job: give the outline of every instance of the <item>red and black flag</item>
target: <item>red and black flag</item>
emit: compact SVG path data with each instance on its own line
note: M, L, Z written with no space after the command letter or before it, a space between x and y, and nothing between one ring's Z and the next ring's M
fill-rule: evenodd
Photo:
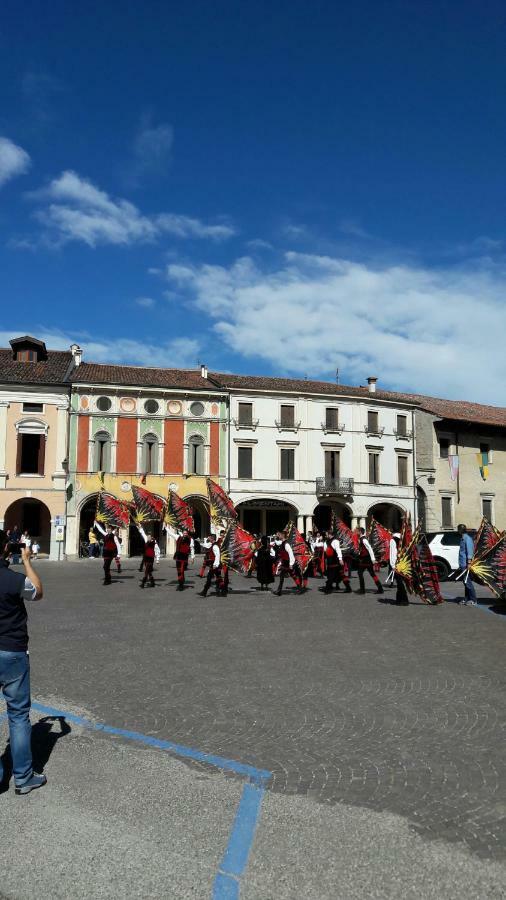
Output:
M98 496L97 502L96 521L103 525L112 527L127 528L130 522L131 508L130 504L117 498L112 494L102 491Z
M411 552L412 558L413 580L413 588L415 593L426 603L430 605L436 605L443 602L443 597L441 596L439 580L436 565L425 534L420 534L418 531L413 538Z
M394 570L396 575L400 576L405 582L407 588L411 594L414 590L416 546L416 543L419 538L419 533L412 534L411 527L409 520L406 517L403 521L398 549L396 562Z
M243 529L238 524L230 522L220 544L221 563L240 574L247 575L257 546L254 536Z
M177 532L182 532L186 530L190 532L194 532L194 522L191 507L175 492L169 489L169 494L165 512L165 521L167 525Z
M373 550L376 561L382 564L389 562L390 554L390 542L392 538L392 532L376 521L373 516L370 523L368 535L368 540Z
M135 513L134 517L137 524L141 524L145 522L154 522L162 520L165 508L165 501L160 497L156 495L144 488L132 485L132 489Z
M293 522L290 522L287 528L287 540L292 548L296 561L302 573L304 574L313 557L307 546L306 542L301 534L296 527Z
M210 509L210 516L213 521L228 520L237 521L238 515L232 501L224 489L211 479L208 476L206 480L208 493Z
M357 559L359 554L359 537L340 519L336 517L335 522L334 533L339 541L343 556Z
M468 572L472 578L480 584L484 585L490 589L497 597L502 597L506 589L506 531L492 546L478 557L474 556L468 568Z
M474 548L473 561L484 554L487 551L492 548L501 536L501 532L484 517L483 518L475 539Z

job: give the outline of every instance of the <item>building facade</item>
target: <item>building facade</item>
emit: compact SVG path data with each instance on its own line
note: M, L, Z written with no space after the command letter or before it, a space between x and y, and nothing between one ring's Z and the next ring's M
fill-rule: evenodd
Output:
M372 516L389 527L398 528L404 512L415 514L415 448L414 405L406 400L386 399L376 390L376 379L370 379L368 388L350 388L329 383L257 377L214 375L230 392L229 491L245 527L254 532L268 533L284 526L288 519L295 521L300 531L328 528L333 512L352 526L367 524Z
M200 371L160 369L99 365L79 361L73 372L70 417L69 470L66 547L69 555L78 554L95 516L97 497L101 487L127 501L132 499L131 485L144 486L153 493L166 500L169 487L191 502L195 512L195 524L198 537L209 532L206 475L225 483L227 462L227 430L228 412L227 399L222 389L210 380L204 366ZM122 536L124 552L134 555L141 553L142 541L135 526ZM155 530L161 546L165 551L165 536L158 524Z
M49 555L51 559L64 558L63 525L65 520L68 455L67 435L70 385L68 380L73 364L72 352L48 351L43 342L29 336L12 339L10 349L0 348L0 528L11 529L15 526L28 532L40 545L41 553Z

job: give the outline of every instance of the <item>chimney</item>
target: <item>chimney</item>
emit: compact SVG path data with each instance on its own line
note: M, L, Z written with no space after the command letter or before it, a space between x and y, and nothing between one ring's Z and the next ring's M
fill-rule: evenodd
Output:
M376 391L376 384L379 378L375 377L368 377L367 379L368 385L368 389L369 393L375 393Z
M81 364L83 352L81 348L76 344L72 344L70 348L74 361L75 368Z
M208 377L208 370L206 365L205 364L201 364L201 376L203 379L207 379Z

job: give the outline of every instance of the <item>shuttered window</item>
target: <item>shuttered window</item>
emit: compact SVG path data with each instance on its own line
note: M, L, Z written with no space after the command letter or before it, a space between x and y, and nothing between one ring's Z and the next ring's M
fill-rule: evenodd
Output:
M368 454L369 478L369 483L374 484L380 484L379 461L379 454L373 452Z
M290 428L294 427L295 417L295 407L292 405L281 405L281 426Z
M398 480L398 484L401 486L408 486L408 456L397 456Z
M283 480L294 480L295 450L291 448L281 448L280 458L281 478Z
M252 479L252 447L238 447L238 477L242 479Z

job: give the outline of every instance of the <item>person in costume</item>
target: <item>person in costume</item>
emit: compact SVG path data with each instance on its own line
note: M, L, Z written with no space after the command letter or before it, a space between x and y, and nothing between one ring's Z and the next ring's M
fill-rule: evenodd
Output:
M114 529L114 534L117 540L117 544L119 548L119 550L115 558L115 562L118 574L121 573L121 563L122 541L119 531L119 527Z
M229 585L229 567L221 558L221 547L225 533L222 529L218 542L220 549L221 577L221 587L219 592L219 596L225 597L228 595Z
M106 526L105 530L96 520L93 526L104 536L103 543L103 549L102 553L103 557L104 585L111 585L111 576L110 571L112 562L121 551L119 542L111 526Z
M191 551L191 538L187 530L184 531L177 537L174 558L176 560L176 564L178 584L178 590L180 591L184 590L185 576L185 572L188 566L188 561Z
M153 571L155 559L155 547L156 541L154 537L151 533L146 533L141 525L138 524L137 527L140 534L144 541L144 551L142 559L142 566L144 574L139 587L144 588L147 582L150 587L154 587L155 583L153 575Z
M199 596L206 597L213 581L215 582L217 596L221 595L223 586L222 582L221 563L221 558L220 543L215 537L211 546L212 558L212 562L209 569L203 589L199 592Z
M272 569L272 566L275 555L273 547L269 547L268 539L265 534L261 539L259 546L255 553L256 565L256 576L262 591L269 589L269 585L275 581Z
M287 575L290 575L295 583L298 593L303 593L301 581L296 570L296 562L292 547L287 539L287 531L278 532L278 561L279 580L278 589L273 593L277 596L281 596L284 582Z
M208 535L205 539L201 541L201 547L204 551L201 568L199 573L199 577L202 578L206 576L206 571L212 564L214 557L212 550L213 543L214 539L214 535Z
M391 575L388 577L395 579L396 587L396 596L394 601L394 605L401 605L405 606L409 604L408 592L404 578L400 574L395 571L397 561L399 544L401 538L400 533L396 532L392 536L389 547L389 563Z
M350 593L351 589L349 578L344 566L343 556L340 543L335 533L328 531L326 537L324 544L324 554L326 570L326 583L324 587L319 589L324 593L328 594L332 592L334 585L338 591L342 580L345 586L345 592Z
M314 555L314 572L315 576L322 578L324 577L325 566L324 551L324 541L322 535L318 531L313 541L312 551Z
M354 530L358 537L358 567L359 587L358 594L365 594L364 572L368 572L376 587L378 594L383 594L384 590L377 573L375 569L376 565L376 559L372 548L365 535L365 528L358 527Z
M105 570L106 548L106 540L108 533L112 533L115 544L115 552L113 558L116 564L117 573L121 573L121 541L118 528L108 528L106 531L99 522L95 521L94 526L102 535L104 538L103 552L104 564L104 572ZM113 561L110 558L108 565L108 569L109 581L106 583L110 583L110 569Z

